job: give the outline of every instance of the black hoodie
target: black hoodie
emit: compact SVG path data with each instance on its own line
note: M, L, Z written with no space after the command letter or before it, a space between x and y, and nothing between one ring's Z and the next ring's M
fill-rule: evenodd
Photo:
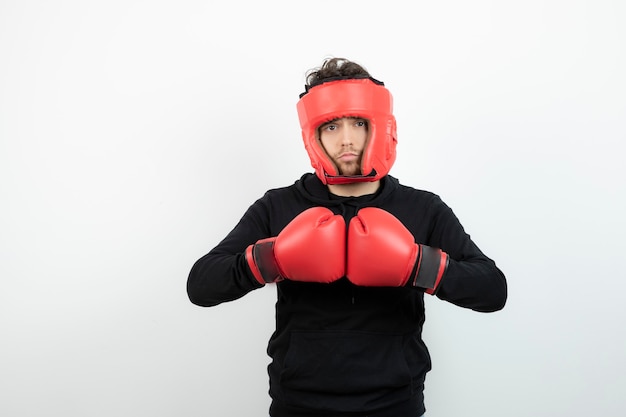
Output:
M277 283L276 329L269 342L268 353L272 360L268 368L272 401L270 412L273 417L327 416L416 417L424 414L423 395L424 378L431 366L429 354L421 336L424 319L424 292L418 288L372 287L355 286L344 278L331 284L297 282L286 280ZM212 306L239 298L262 285L253 276L244 256L246 247L261 239L276 236L295 217L308 208L322 206L344 216L346 223L363 207L377 207L395 215L413 235L417 243L439 248L449 254L450 262L435 296L459 306L485 312L496 311L504 307L507 296L506 280L502 272L472 241L450 208L435 194L402 185L393 176L384 177L376 194L359 197L340 197L332 195L324 184L313 174L306 174L291 186L270 190L250 207L232 231L213 249L194 264L188 279L187 289L191 302L201 306Z

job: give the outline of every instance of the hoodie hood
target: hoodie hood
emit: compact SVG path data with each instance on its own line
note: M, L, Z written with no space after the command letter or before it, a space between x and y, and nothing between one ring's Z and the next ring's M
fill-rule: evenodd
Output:
M353 207L355 213L360 208L366 205L370 207L380 207L389 197L399 185L399 181L395 178L389 175L380 179L380 186L377 192L373 194L356 197L342 197L331 194L327 186L315 175L311 173L305 173L295 184L296 189L303 197L316 205L325 206L336 206L342 214L346 214L345 206L349 206Z

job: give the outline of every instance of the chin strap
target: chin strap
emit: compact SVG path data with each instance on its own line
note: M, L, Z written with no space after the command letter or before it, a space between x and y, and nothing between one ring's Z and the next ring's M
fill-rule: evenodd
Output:
M334 185L338 185L351 183L364 182L372 182L376 180L377 171L373 169L368 175L340 175L334 176L324 173L326 181L326 184Z

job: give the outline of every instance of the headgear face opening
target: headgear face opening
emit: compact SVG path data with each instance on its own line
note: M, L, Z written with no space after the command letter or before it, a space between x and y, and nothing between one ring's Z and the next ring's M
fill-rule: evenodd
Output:
M316 174L324 184L341 184L357 182L370 182L378 180L386 175L395 161L397 139L395 118L393 114L393 102L391 94L381 83L369 78L343 79L328 81L312 87L301 95L297 108L304 144ZM324 123L344 117L355 117L368 119L370 134L361 162L361 175L345 176L339 174L336 167L323 148L318 138L317 129Z

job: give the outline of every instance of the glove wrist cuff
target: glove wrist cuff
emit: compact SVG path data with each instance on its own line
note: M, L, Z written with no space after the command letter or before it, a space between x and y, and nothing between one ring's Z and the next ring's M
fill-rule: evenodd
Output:
M449 259L448 254L439 249L424 245L419 245L419 249L418 258L412 275L412 279L409 280L409 284L415 287L423 288L425 292L432 295L436 292L449 263Z
M246 259L254 276L260 284L279 282L283 278L279 270L274 257L274 248L275 238L270 238L266 239L260 240L246 249Z

